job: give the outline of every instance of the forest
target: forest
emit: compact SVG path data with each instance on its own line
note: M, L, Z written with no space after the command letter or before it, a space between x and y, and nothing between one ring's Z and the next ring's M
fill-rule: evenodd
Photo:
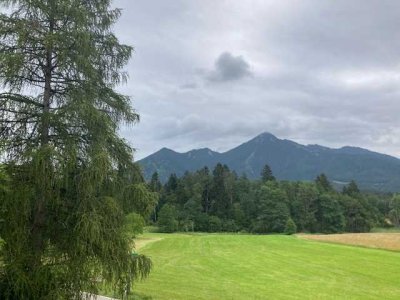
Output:
M334 188L325 174L321 174L316 177L314 182L279 181L275 179L268 164L263 169L260 180L249 180L245 175L239 176L225 165L217 164L212 171L205 167L195 172L186 172L184 176L179 178L173 173L163 186L159 180L158 174L154 173L149 183L149 189L159 194L159 201L151 217L151 222L157 224L161 232L190 231L215 232L280 233L292 234L298 232L317 233L368 232L374 227L388 227L399 226L400 206L400 196L387 193L366 193L359 190L356 182L352 181L340 191Z

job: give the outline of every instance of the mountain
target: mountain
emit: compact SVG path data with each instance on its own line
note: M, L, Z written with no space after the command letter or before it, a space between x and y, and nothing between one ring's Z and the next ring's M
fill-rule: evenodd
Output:
M286 139L280 139L269 133L262 133L254 138L224 153L215 152L207 148L192 150L185 153L181 153L165 148L139 161L147 180L156 170L159 174L160 178L164 183L172 172L181 177L185 171L194 171L206 166L212 169L219 162L227 165L239 175L245 174L250 178L255 179L260 177L260 173L264 165L268 164L277 178L283 180L314 180L318 174L325 173L332 182L340 186L345 184L354 179L363 190L400 191L400 159L387 155L374 152L361 148L347 146L338 149L334 149L317 145L302 145Z

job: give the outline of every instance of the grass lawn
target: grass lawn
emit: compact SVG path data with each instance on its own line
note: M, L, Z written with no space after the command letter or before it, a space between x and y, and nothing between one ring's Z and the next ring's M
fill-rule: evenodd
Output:
M149 278L134 287L138 295L147 296L151 299L304 299L400 299L400 252L395 252L332 244L306 240L294 236L264 235L197 234L193 235L177 234L162 234L146 233L144 240L154 240L144 244L140 251L152 257L154 268Z

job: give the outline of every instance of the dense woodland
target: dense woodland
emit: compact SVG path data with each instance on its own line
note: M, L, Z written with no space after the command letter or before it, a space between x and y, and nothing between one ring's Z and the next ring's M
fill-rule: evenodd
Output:
M324 174L319 175L314 182L299 182L279 181L275 179L268 165L264 167L261 176L261 180L250 180L244 176L239 176L225 165L217 164L212 172L206 167L192 173L188 172L179 179L175 174L171 174L167 182L163 186L159 181L158 174L154 173L148 186L151 190L160 194L159 202L152 216L152 222L157 223L161 232L188 231L219 232L279 233L291 234L296 232L325 233L356 232L369 232L374 226L399 226L400 216L400 195L362 193L353 181L341 191L336 191Z

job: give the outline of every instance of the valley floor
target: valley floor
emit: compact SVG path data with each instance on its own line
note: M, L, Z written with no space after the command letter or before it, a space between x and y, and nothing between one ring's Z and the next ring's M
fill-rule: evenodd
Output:
M148 241L138 251L152 257L154 268L149 278L135 285L135 292L145 299L297 299L400 299L400 252L371 249L310 241L294 236L270 235L188 234L160 234L148 233L139 239Z

